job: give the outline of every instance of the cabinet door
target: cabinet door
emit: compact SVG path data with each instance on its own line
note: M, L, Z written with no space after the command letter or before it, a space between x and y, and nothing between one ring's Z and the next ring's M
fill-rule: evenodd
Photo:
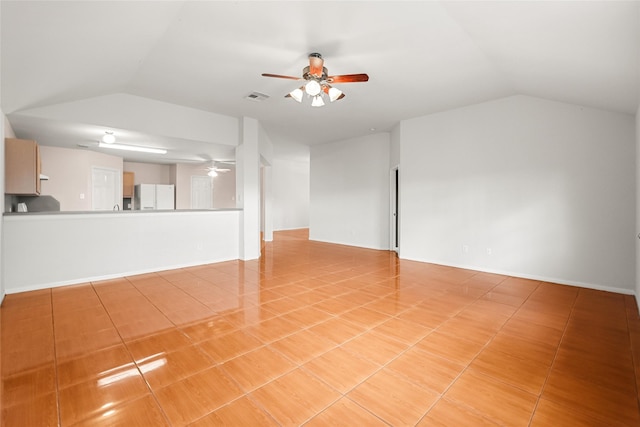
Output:
M36 159L35 164L36 170L35 174L35 178L36 194L41 194L41 182L40 178L41 172L41 163L40 150L38 145L34 141L35 149L35 155Z
M133 172L123 172L123 198L133 198L134 196L134 180L135 176Z
M5 193L19 195L40 195L40 160L39 149L35 141L7 138L5 141Z

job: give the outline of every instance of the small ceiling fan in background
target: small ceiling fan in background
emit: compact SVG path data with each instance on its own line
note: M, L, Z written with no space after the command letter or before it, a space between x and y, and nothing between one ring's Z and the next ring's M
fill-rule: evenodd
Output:
M211 177L215 177L222 173L226 173L231 171L230 166L234 164L232 162L212 161L210 166L206 167L205 170L208 170L207 175Z
M320 53L311 53L309 56L309 66L304 67L302 77L297 77L266 73L261 76L297 80L304 80L307 82L300 87L295 89L284 97L290 97L301 103L306 93L312 100L311 106L318 107L325 105L322 95L326 95L331 102L342 99L345 95L342 91L332 86L332 84L336 84L358 82L366 82L369 78L367 73L329 76L327 68L324 65L324 60Z

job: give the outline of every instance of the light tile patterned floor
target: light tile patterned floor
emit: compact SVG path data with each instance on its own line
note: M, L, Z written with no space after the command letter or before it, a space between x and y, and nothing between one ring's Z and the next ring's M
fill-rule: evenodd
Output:
M259 262L229 262L7 296L0 312L2 327L2 426L212 426L216 425L261 426L337 425L360 426L639 426L640 321L634 297L401 260L392 253L308 241L306 230L279 232Z

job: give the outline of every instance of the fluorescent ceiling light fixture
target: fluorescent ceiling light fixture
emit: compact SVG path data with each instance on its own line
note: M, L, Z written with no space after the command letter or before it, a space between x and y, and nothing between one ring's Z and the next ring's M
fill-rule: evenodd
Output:
M166 154L167 150L163 149L135 146L130 145L114 144L107 144L103 142L99 142L98 145L99 148L106 148L122 150L131 151L150 153L159 154Z
M315 96L321 93L321 87L319 83L315 80L310 80L305 86L305 92L311 96Z

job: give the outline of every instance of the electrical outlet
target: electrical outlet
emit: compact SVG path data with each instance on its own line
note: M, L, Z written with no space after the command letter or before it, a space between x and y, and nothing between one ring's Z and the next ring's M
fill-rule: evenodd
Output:
M469 251L469 247L468 245L464 245L462 246L462 250L464 253L468 253Z

